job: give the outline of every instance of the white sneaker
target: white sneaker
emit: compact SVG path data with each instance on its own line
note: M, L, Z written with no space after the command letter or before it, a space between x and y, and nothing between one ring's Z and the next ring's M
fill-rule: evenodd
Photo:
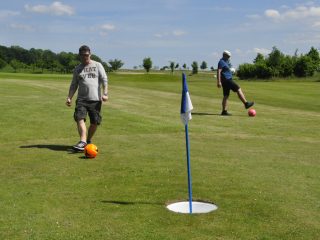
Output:
M74 144L73 149L79 151L84 151L84 149L87 144L86 142L80 141L75 145Z

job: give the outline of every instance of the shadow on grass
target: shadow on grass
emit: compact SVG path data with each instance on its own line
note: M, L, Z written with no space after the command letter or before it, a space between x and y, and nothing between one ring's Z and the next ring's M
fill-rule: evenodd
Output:
M232 114L232 112L230 116L222 116L221 114L215 113L210 113L198 112L198 113L196 112L194 113L192 113L192 115L197 116L207 116L209 115L214 116L227 117L225 118L236 117L234 116L239 117L247 117L247 115L243 114L245 115Z
M192 115L197 115L201 116L210 115L219 116L222 114L209 113L197 112L193 112Z
M139 201L123 201L107 200L103 200L99 202L107 204L122 205L164 205L163 203L155 202Z
M29 149L27 148L31 148L48 149L54 151L62 151L67 152L71 154L76 153L80 153L77 151L73 150L71 146L63 145L58 145L42 144L38 144L34 145L20 146L20 148Z

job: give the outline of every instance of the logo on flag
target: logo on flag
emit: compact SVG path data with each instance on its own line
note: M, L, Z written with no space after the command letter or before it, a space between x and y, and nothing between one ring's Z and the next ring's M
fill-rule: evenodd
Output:
M186 126L188 123L188 121L192 119L191 112L193 109L193 107L188 90L188 87L185 74L183 72L182 79L182 92L181 107L180 116L182 121Z

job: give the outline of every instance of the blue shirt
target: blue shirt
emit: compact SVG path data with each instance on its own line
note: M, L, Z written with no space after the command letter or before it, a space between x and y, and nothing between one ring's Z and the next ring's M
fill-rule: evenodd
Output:
M218 69L222 69L221 73L222 77L222 80L228 79L226 80L232 79L232 74L231 69L230 71L231 66L230 62L222 58L221 58L218 64Z

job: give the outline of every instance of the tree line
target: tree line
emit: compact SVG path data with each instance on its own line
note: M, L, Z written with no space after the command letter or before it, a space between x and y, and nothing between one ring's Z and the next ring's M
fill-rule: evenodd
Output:
M261 79L267 79L275 77L287 78L293 76L302 77L306 77L314 75L315 71L320 71L320 58L318 50L312 46L307 54L298 55L297 50L293 56L286 55L280 51L277 47L273 47L271 53L265 56L259 52L252 63L240 64L236 74L241 79L250 79L254 78ZM4 68L9 65L15 72L19 69L26 69L35 73L47 71L65 73L71 73L80 62L78 54L67 52L54 53L50 50L45 50L32 48L28 50L18 46L5 47L0 45L0 69ZM105 62L92 53L91 59L101 62L107 72L115 71L121 68L125 64L121 60L115 59ZM175 69L189 70L185 62L180 68L180 64L170 61L168 66L164 66L159 70L169 70L173 73ZM191 65L192 74L198 74L199 68L204 71L208 68L207 63L203 60L199 67L198 61L193 61ZM148 73L153 65L150 57L143 58L142 66ZM210 67L211 71L214 71L214 67Z
M32 48L29 50L23 48L19 46L14 46L8 47L0 45L0 69L1 69L9 65L11 67L16 71L19 69L28 69L35 73L38 72L42 72L45 70L53 72L71 73L76 66L80 63L79 55L74 53L69 52L65 52L55 53L50 50L45 50ZM101 62L107 72L115 71L123 66L125 64L120 60L116 59L110 60L107 63L103 61L96 55L92 54L91 59Z
M73 70L80 62L79 55L71 52L65 52L55 53L50 50L37 49L33 48L28 50L18 46L14 46L8 47L0 45L0 70L8 66L12 68L15 72L19 70L26 71L30 71L34 73L43 73L44 71L64 73L71 73ZM107 72L115 71L121 68L125 63L118 59L109 60L108 62L104 62L101 58L96 55L92 54L91 59L101 62ZM180 67L179 63L171 61L168 66L164 66L159 70L165 70L170 69L172 73L177 69L190 70L185 63ZM151 57L143 59L142 66L148 73L152 67L152 62ZM195 60L191 65L192 73L197 74L199 68L198 64ZM204 60L200 65L200 69L204 70L208 69L207 64ZM212 66L210 70L214 70Z
M266 56L260 53L258 53L252 64L248 63L239 65L236 75L241 79L250 79L254 78L261 79L269 79L275 77L287 78L293 76L300 77L304 77L313 76L316 71L320 71L320 58L319 53L317 49L312 46L310 50L307 54L298 55L298 50L296 50L293 56L286 55L280 51L277 47L273 47L271 53Z
M160 71L170 70L172 74L176 69L185 70L189 70L186 63L183 64L181 69L179 63L175 63L174 61L170 61L169 64L170 65L162 66L164 67L160 68ZM151 68L152 70L153 63L151 58L149 57L147 57L143 59L143 62L142 67L147 71L145 72L150 72ZM191 65L192 73L193 74L197 74L199 70L199 66L197 61L193 61ZM202 70L206 70L208 67L206 62L204 61L201 62L200 69ZM209 68L213 71L214 71L214 68L213 67ZM134 68L137 69L137 67Z

